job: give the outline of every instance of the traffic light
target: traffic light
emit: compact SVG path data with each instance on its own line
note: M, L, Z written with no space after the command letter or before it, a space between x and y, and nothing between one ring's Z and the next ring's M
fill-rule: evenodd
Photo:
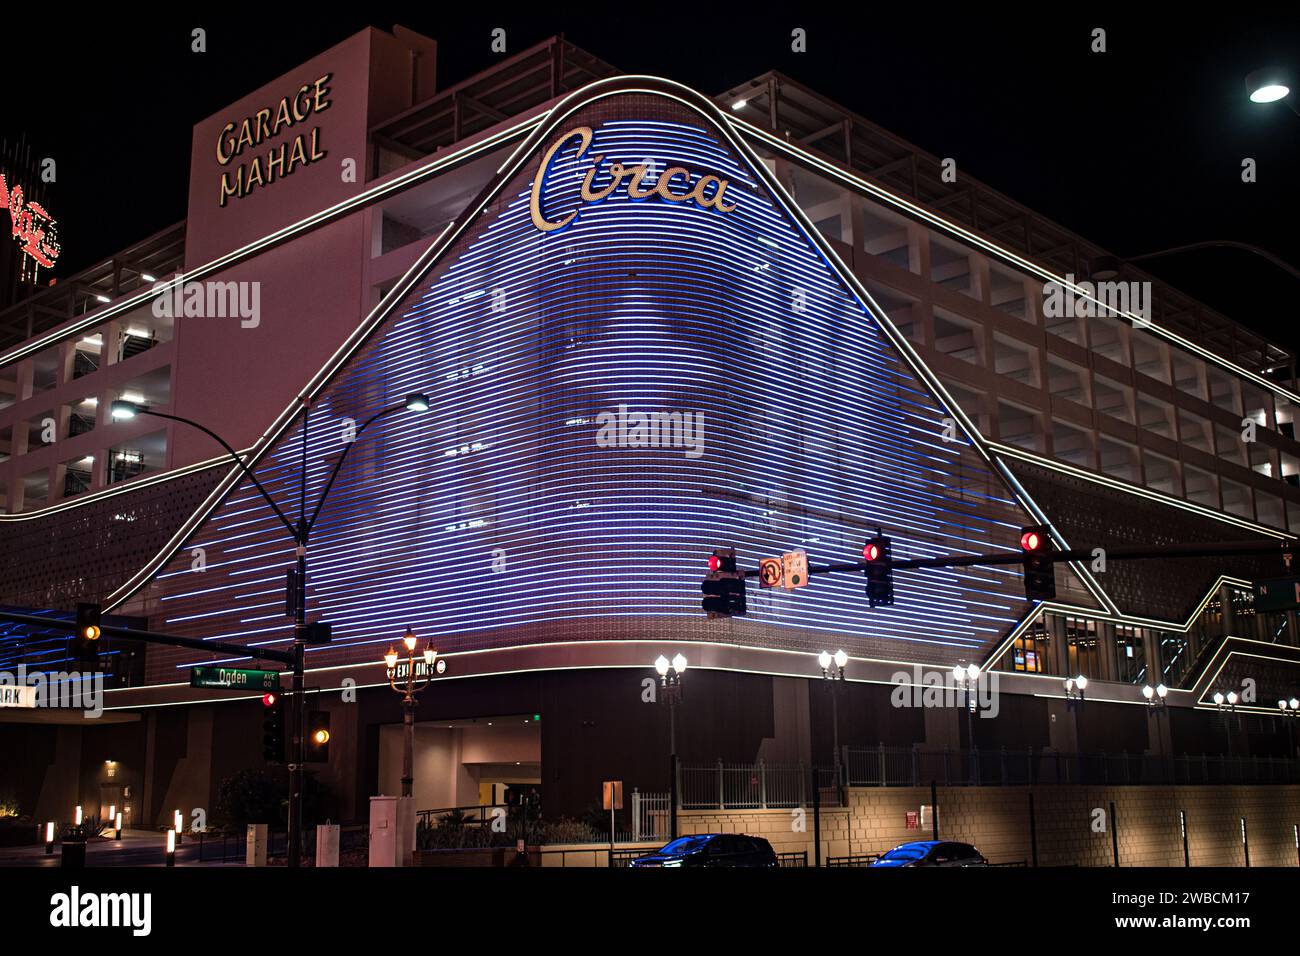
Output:
M263 711L264 759L274 762L285 762L286 727L285 708L284 701L279 693L269 692L262 697Z
M1047 601L1055 599L1056 595L1054 563L1050 556L1054 549L1049 526L1045 525L1023 527L1019 543L1025 555L1023 564L1025 593L1028 600Z
M864 573L867 580L866 591L871 607L892 605L894 601L891 543L888 537L879 535L866 541L863 551L863 559L866 565Z
M93 661L97 658L99 643L102 633L100 605L92 603L78 603L76 610L76 620L74 636L74 656L80 661Z
M332 625L322 622L318 622L305 625L304 630L304 643L315 645L322 645L332 643Z
M705 596L702 601L702 609L711 616L725 616L742 615L746 613L746 597L744 573L737 570L735 549L715 549L709 560L709 573L701 584L701 589Z
M308 712L307 717L306 744L306 762L328 762L330 734L330 715L328 711L317 710Z

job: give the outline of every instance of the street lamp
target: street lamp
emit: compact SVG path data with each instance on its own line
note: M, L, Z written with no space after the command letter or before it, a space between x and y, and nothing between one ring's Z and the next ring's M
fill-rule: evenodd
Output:
M1292 756L1295 751L1293 721L1285 719L1300 716L1300 699L1293 697L1289 700L1280 698L1277 702L1280 715L1284 718L1284 722L1287 727L1288 735L1288 757Z
M1289 79L1284 71L1276 67L1267 67L1248 74L1245 80L1248 97L1252 103L1265 104L1282 101L1294 112L1300 114L1289 95L1291 91Z
M977 706L977 697L975 693L981 673L980 669L975 663L964 666L959 664L954 666L952 672L955 688L965 691L968 735L968 747L972 754L971 772L973 779L978 773L978 758L976 754L977 749L974 734L974 716Z
M682 677L688 665L687 658L680 652L675 655L671 661L664 655L659 655L653 664L660 679L661 693L659 699L668 705L670 718L670 755L674 757L677 753L675 731L675 710L682 697Z
M827 651L822 651L818 656L818 663L832 703L833 764L837 795L842 796L843 777L838 732L838 697L844 685L848 656L846 652L839 648L833 655Z
M1211 697L1218 710L1224 715L1224 725L1227 750L1227 755L1230 759L1233 755L1232 733L1228 720L1228 714L1235 714L1235 708L1239 698L1235 691L1230 690L1226 694L1217 690Z
M1088 680L1084 675L1080 675L1074 678L1067 678L1064 682L1064 687L1067 699L1073 706L1081 706L1085 699L1085 692L1088 685Z
M430 408L429 396L423 392L411 392L401 402L381 408L361 424L334 463L310 516L307 512L306 489L306 468L310 409L304 408L302 434L302 459L304 472L300 481L298 520L293 523L270 495L240 454L220 435L198 422L184 417L158 411L139 402L119 398L110 403L110 418L115 421L128 421L144 415L185 424L202 432L220 445L269 506L295 543L296 563L291 579L294 620L292 683L292 703L289 733L292 749L289 757L288 846L287 866L298 867L302 851L303 775L306 757L304 663L307 630L306 607L309 540L327 498L346 458L366 428L382 417L400 410L424 412Z
M1168 692L1168 688L1162 683L1154 687L1150 685L1145 685L1141 691L1148 705L1152 708L1158 708L1166 705L1166 699Z
M415 712L419 695L428 685L436 669L440 674L445 668L444 662L437 659L437 653L430 642L426 642L422 655L424 672L418 679L415 652L419 640L409 625L401 641L407 650L407 664L404 682L398 676L399 652L391 645L384 657L390 688L403 696L404 727L402 797L412 796Z

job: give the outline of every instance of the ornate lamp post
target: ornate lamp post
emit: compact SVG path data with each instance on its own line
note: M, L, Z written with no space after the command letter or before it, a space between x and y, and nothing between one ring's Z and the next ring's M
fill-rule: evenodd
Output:
M1227 755L1230 759L1233 755L1232 732L1229 722L1229 714L1235 714L1235 707L1239 698L1235 691L1230 690L1226 695L1222 691L1217 691L1212 695L1212 699L1219 711L1224 714L1224 724L1227 747Z
M1088 680L1083 674L1077 677L1065 679L1064 685L1067 700L1072 709L1080 709L1085 701L1085 692L1088 685Z
M409 625L402 641L408 654L404 679L398 674L399 652L391 645L384 657L390 687L396 692L403 695L404 731L402 797L412 796L415 713L419 693L426 688L435 672L440 673L445 670L445 660L439 659L430 642L426 641L421 658L424 665L424 673L417 678L417 659L415 651L419 640Z
M661 691L659 699L668 705L670 717L670 752L672 756L677 754L675 731L675 710L682 697L682 678L687 667L687 659L679 651L670 662L662 653L656 660L654 665L660 679Z
M833 655L823 650L818 656L818 662L832 702L833 763L837 794L842 794L842 772L838 732L838 700L845 678L845 670L848 659L847 653L840 649Z
M1283 718L1295 718L1300 715L1300 699L1293 697L1288 700L1280 698L1277 702L1279 712ZM1295 751L1293 721L1284 719L1288 732L1288 757L1292 757Z

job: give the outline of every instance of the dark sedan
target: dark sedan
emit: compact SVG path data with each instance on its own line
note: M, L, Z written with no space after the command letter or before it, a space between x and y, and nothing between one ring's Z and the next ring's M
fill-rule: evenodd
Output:
M988 862L976 847L968 844L948 841L916 841L896 846L872 863L872 867L954 867L987 866Z
M767 839L739 834L705 834L682 837L669 843L653 853L630 861L629 866L635 868L658 867L678 867L773 868L778 866L777 857Z

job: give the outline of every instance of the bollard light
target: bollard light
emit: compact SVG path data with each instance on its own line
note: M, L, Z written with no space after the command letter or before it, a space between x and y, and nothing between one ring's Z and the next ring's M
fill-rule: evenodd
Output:
M167 830L166 847L166 867L173 867L175 864L176 840L177 834L174 829Z
M177 809L174 813L174 831L176 836L177 842L180 842L181 833L183 832L183 816L181 810Z
M52 820L46 823L45 832L45 848L46 855L52 855L54 851L55 824Z
M75 808L75 824L79 827L83 821L83 809L81 805L77 805Z
M115 839L120 841L122 839L123 819L123 815L121 811L117 811L115 818Z

